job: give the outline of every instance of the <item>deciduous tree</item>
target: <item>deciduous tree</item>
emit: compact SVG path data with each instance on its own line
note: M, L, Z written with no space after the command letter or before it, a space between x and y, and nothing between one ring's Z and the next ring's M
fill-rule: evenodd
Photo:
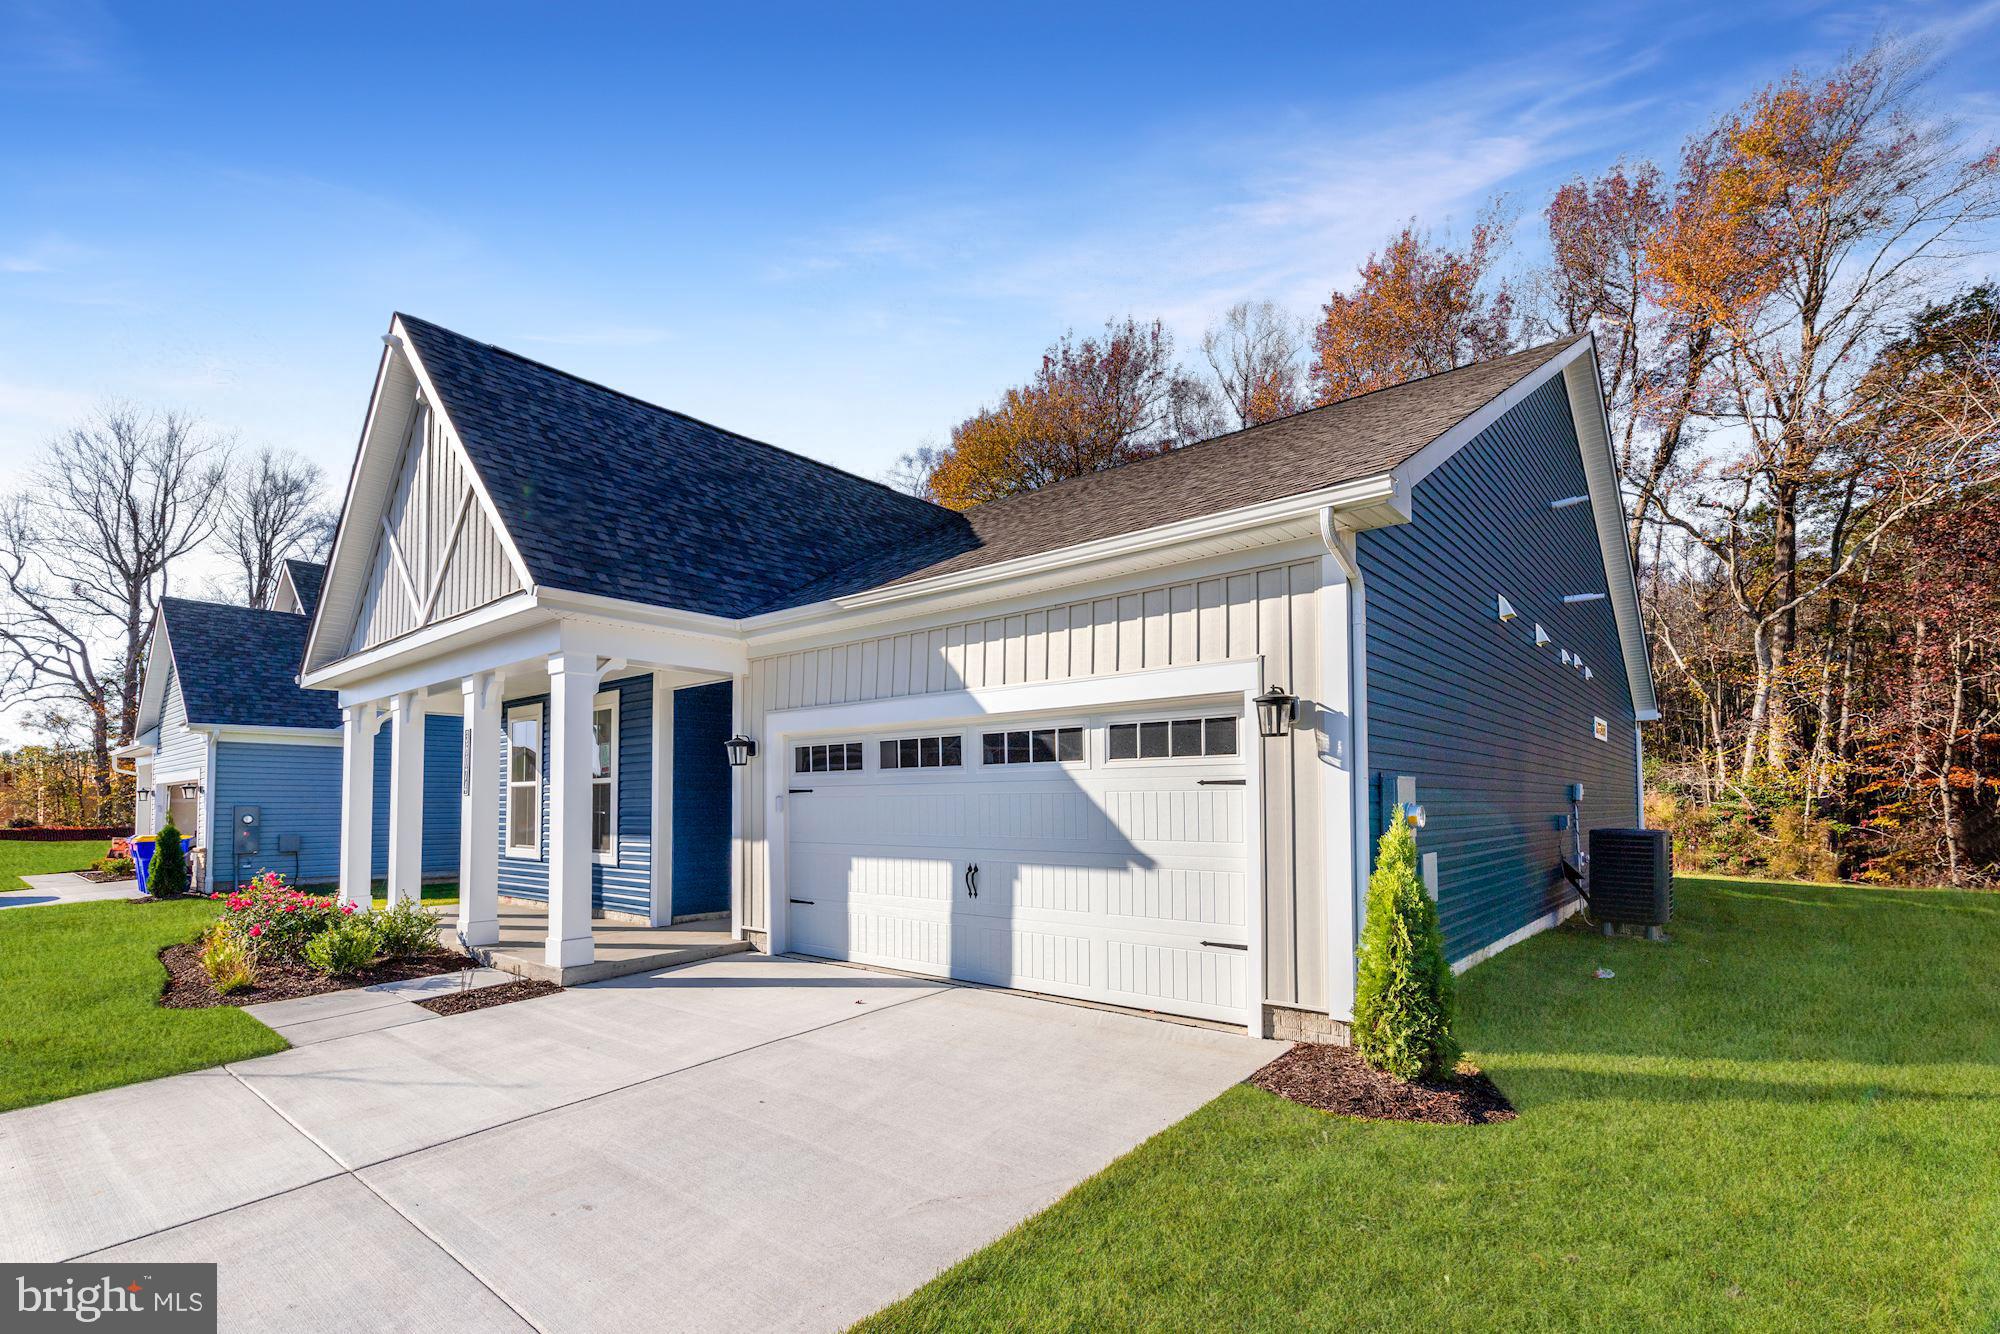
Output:
M1221 416L1209 388L1175 363L1173 338L1158 320L1144 325L1131 318L1108 322L1101 336L1066 334L1048 349L1030 383L1007 390L998 403L955 426L949 445L931 460L919 493L950 508L963 509L1159 453L1218 432Z
M1514 296L1495 271L1504 246L1505 227L1495 207L1476 223L1462 249L1437 240L1412 221L1362 265L1358 282L1346 292L1337 291L1328 299L1314 333L1312 385L1317 403L1323 404L1414 378L1441 372L1507 352L1513 342Z
M329 536L334 516L326 501L324 474L319 466L302 457L266 446L236 463L221 497L217 537L219 546L235 561L241 573L244 602L251 606L265 606L276 587L283 560L292 557L318 559Z
M1303 359L1306 332L1298 319L1271 302L1238 302L1203 336L1203 354L1214 374L1223 401L1242 428L1296 413L1306 406Z

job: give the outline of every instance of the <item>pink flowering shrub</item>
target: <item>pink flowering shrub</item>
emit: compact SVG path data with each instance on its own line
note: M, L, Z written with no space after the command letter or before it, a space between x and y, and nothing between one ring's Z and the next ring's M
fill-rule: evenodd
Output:
M305 945L315 936L340 923L351 909L342 907L333 897L305 893L287 885L280 874L269 870L226 895L216 894L226 907L224 921L253 944L259 953L293 962L303 958Z

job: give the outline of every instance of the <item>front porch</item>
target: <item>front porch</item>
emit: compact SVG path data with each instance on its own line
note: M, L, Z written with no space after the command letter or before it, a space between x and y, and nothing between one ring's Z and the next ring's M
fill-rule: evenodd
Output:
M659 927L607 917L591 921L594 957L586 962L557 967L545 958L549 929L547 904L504 900L499 904L497 938L492 944L467 947L484 965L525 978L570 986L671 967L753 949L748 942L734 938L727 918L687 921ZM447 922L439 932L443 944L455 948L459 945L456 924Z

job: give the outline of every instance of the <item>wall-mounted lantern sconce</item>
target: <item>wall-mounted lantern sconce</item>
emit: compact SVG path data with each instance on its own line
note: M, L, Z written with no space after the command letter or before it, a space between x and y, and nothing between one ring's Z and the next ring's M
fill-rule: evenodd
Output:
M1281 687L1274 685L1254 698L1260 735L1268 739L1281 738L1287 734L1296 717L1297 697L1286 692Z
M188 782L179 786L179 796L185 800L193 800L198 798L202 790L200 782Z
M748 736L738 733L724 742L730 766L739 768L746 766L750 758L757 754L757 743Z
M1497 610L1498 618L1502 623L1509 622L1516 618L1517 614L1515 609L1504 595L1498 595L1497 600Z

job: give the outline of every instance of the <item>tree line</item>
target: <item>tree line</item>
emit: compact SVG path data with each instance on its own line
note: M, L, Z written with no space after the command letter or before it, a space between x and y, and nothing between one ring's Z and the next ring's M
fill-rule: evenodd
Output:
M321 558L330 544L335 517L321 468L298 455L266 446L247 450L189 415L110 404L48 443L18 491L0 501L0 697L41 741L0 752L0 818L17 823L101 824L131 819L132 779L114 764L112 751L134 739L143 671L158 607L189 560L206 554L231 572L218 583L184 591L261 606L271 597L286 557Z
M1030 378L952 428L948 443L906 455L893 480L941 504L960 509L1537 343L1594 332L1664 716L1649 732L1649 815L1673 827L1683 868L1991 885L2000 859L2000 340L2000 292L1985 276L2000 208L2000 148L1972 142L1925 101L1936 68L1887 43L1820 73L1797 72L1756 91L1687 140L1671 165L1625 160L1566 182L1526 221L1496 200L1459 239L1409 221L1307 320L1266 302L1236 305L1201 339L1201 362L1182 364L1164 324L1124 317L1089 335L1062 334ZM1539 230L1535 261L1512 263L1513 240Z

